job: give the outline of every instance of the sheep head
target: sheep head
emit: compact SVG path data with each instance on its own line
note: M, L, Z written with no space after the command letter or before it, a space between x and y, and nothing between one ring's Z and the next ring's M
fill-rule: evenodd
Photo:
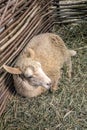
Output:
M30 53L28 57L27 53L23 53L25 54L21 55L21 59L20 57L16 64L17 67L12 67L5 65L3 65L3 68L8 72L14 75L14 74L17 75L23 75L26 80L28 81L31 86L41 86L47 88L45 89L49 89L51 86L51 81L49 77L47 76L43 70L41 65L38 61L34 60L34 52L31 48L30 51L28 49L29 54Z

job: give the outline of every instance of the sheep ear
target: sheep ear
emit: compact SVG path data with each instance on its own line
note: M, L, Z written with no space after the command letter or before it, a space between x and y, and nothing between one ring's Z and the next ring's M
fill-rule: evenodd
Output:
M20 69L18 68L11 67L6 65L3 65L3 68L8 72L12 74L21 74L22 73Z
M35 53L33 49L29 48L28 48L24 51L24 55L27 55L25 56L30 57L34 59L35 55Z
M35 53L33 49L29 48L28 47L28 51L31 58L34 58L35 57Z

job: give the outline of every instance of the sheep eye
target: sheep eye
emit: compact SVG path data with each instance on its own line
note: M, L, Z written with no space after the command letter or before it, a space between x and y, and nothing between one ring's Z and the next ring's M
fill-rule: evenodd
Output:
M38 61L37 64L37 65L41 67L41 65Z
M34 77L32 76L27 77L30 79Z

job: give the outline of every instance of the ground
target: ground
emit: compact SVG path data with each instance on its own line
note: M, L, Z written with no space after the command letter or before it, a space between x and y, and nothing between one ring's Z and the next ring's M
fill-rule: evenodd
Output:
M57 92L51 93L47 92L44 94L36 98L30 98L32 99L22 97L17 95L13 97L13 98L6 107L5 111L2 115L0 119L0 130L87 130L87 24L82 23L82 24L61 25L60 28L57 24L57 27L56 25L53 31L60 35L65 42L68 47L73 49L77 51L77 55L76 56L72 58L73 66L72 78L69 82L66 72L66 67L64 67L63 72L63 74L59 84L59 88Z

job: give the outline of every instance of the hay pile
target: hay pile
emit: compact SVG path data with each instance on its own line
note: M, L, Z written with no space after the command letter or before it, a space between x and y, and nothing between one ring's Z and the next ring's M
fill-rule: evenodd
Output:
M66 67L64 67L64 72L62 76L62 78L59 84L59 89L57 92L53 93L48 93L48 92L36 98L34 98L30 99L21 97L18 95L15 96L7 106L5 111L2 115L0 121L0 130L87 130L87 25L85 24L73 24L71 25L62 25L61 27L57 26L56 25L53 31L54 31L62 37L68 47L73 49L77 51L77 56L72 59L73 65L73 69L72 78L70 82L68 80L66 73Z

